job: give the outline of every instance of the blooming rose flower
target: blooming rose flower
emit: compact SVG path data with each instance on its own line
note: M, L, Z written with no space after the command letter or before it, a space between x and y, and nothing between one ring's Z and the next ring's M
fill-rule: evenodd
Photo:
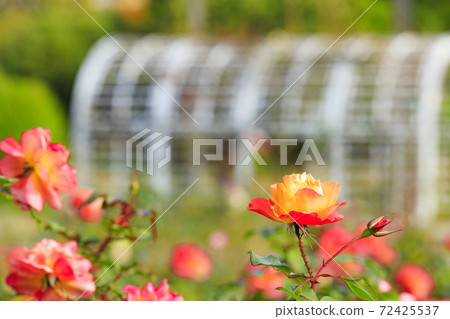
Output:
M123 292L127 294L125 301L183 301L183 298L181 296L174 292L169 291L169 287L165 278L158 287L155 288L152 282L147 283L143 288L131 285L127 285L123 287Z
M270 200L262 198L251 199L248 209L275 221L279 222L290 223L295 222L300 225L320 225L337 222L344 217L336 211L336 207L347 205L347 202L336 203L340 189L340 185L333 181L329 181L322 183L310 174L302 173L304 174L293 174L284 176L282 183L271 184L271 196Z
M421 300L426 299L430 295L433 290L435 285L434 280L430 273L423 267L415 264L410 263L402 265L395 273L394 276L394 282L400 287L400 291L408 293L413 295L416 299Z
M181 278L191 279L197 281L203 281L209 278L212 272L213 263L210 255L195 244L179 244L172 249L170 260L170 266L175 275Z
M51 239L44 239L31 249L20 247L13 251L9 258L9 265L11 272L6 279L7 284L13 288L18 293L31 296L36 300L76 300L84 293L83 297L88 298L92 296L95 290L95 285L92 274L90 272L92 265L88 259L77 254L78 247L76 242L72 241L65 243L60 243Z
M15 201L25 209L33 208L40 212L47 201L49 206L56 209L61 209L61 196L60 191L68 193L75 187L77 183L75 170L67 164L69 153L64 146L58 143L50 143L51 137L49 129L35 128L24 132L21 137L20 144L13 137L8 137L0 142L0 150L9 155L7 155L0 159L0 174L8 178L17 178L18 180L12 184L10 190L11 194L15 196Z
M103 218L104 212L102 208L104 200L100 197L96 199L90 203L85 205L79 209L79 207L91 197L93 193L91 190L81 188L76 190L72 193L70 202L72 209L76 210L79 214L82 219L87 222L99 222Z
M279 300L284 298L285 293L279 290L276 290L277 287L282 287L284 282L285 277L278 271L270 267L260 266L253 266L249 263L246 268L246 269L250 276L246 277L246 290L250 296L254 296L257 292L261 292L261 293L266 299L275 300Z

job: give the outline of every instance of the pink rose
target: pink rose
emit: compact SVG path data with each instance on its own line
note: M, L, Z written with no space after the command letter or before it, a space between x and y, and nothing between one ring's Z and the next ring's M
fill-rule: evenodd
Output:
M179 244L173 248L170 260L170 266L175 275L181 278L191 279L197 281L203 281L209 278L212 272L213 263L210 255L195 244Z
M67 164L70 154L63 145L56 143L50 143L51 137L49 130L38 127L24 132L21 137L20 144L13 137L8 137L0 142L0 150L7 154L7 155L0 159L0 174L8 178L17 178L18 180L12 184L10 191L15 198L16 203L22 205L23 209L28 209L31 207L38 211L42 210L46 201L50 207L61 210L61 192L69 193L77 185L76 172L72 167Z
M12 252L9 258L9 265L11 272L6 279L6 283L14 289L18 293L31 296L36 300L76 300L84 293L84 298L88 298L92 296L95 290L95 285L91 272L92 264L88 259L77 254L78 247L76 242L72 241L65 243L60 243L51 239L44 239L33 248L19 247Z
M131 285L127 285L123 287L123 292L127 294L125 301L183 301L183 298L181 296L174 292L169 291L169 287L165 278L158 287L155 288L152 282L147 283L143 288Z

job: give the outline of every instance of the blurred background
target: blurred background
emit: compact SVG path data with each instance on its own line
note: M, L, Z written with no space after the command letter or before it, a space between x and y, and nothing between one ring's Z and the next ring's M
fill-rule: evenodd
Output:
M127 193L131 170L125 166L125 141L146 127L172 137L172 162L152 176L141 175L142 190L138 198L140 205L162 213L181 192L199 176L199 182L159 222L160 239L149 252L148 246L138 246L134 252L142 263L162 275L171 276L167 266L171 246L181 242L196 242L213 256L214 266L211 286L173 280L176 288L189 299L215 299L213 290L241 276L250 248L263 255L273 252L271 246L259 231L271 225L270 221L245 210L251 197L268 197L252 177L268 191L270 185L289 173L306 171L323 180L336 180L343 186L340 198L351 203L343 211L348 228L354 229L363 221L388 212L396 212L404 234L391 240L401 256L390 268L407 261L423 265L437 277L436 297L449 296L448 253L444 246L450 223L450 58L450 2L443 0L379 0L330 48L333 43L374 1L366 0L78 0L92 18L72 0L0 0L0 140L10 135L18 139L22 131L37 126L50 127L54 141L66 144L72 152L71 164L77 169L80 185L119 196ZM289 147L288 166L279 165L279 148L265 144L260 150L268 166L230 166L225 162L203 162L200 167L192 167L192 138L222 138L227 139L298 138L298 145ZM38 233L32 220L17 207L0 201L0 246L32 245L46 233ZM312 161L293 165L306 138L314 140L326 164L321 166ZM146 73L151 75L199 122L198 126ZM218 230L227 239L222 246L213 243ZM96 229L71 219L74 227L85 227L86 233ZM11 291L1 282L2 298ZM122 48L105 34L104 29L117 39ZM297 79L296 84L278 100L279 96ZM238 145L239 156L247 156L245 149ZM62 218L47 211L49 218ZM275 101L273 107L258 118Z

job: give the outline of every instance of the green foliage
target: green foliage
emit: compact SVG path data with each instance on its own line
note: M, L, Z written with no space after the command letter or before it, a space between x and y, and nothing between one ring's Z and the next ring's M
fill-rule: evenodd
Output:
M360 15L368 8L373 1L366 1L354 0L350 1L332 0L327 1L307 0L243 0L239 1L217 0L207 0L209 21L209 30L220 34L232 32L236 33L264 34L276 30L282 29L289 32L328 32L337 33L342 32ZM391 2L385 1L380 1L370 9L370 14L358 22L357 30L386 32L392 30L393 23L392 14L393 7Z
M367 301L377 301L378 297L374 290L368 282L364 279L353 279L341 278L348 286L353 293L354 295L360 299Z
M282 262L276 257L272 255L264 256L260 256L254 253L250 250L249 252L250 256L250 261L253 266L261 266L259 265L269 266L277 270L283 272L287 277L288 275L290 278L303 277L305 276L302 274L292 272L291 268L286 264Z
M288 289L283 287L279 287L275 289L285 292L288 296L289 296L295 300L298 301L305 301L300 296L295 293L296 289Z
M32 79L20 79L7 77L4 75L0 74L0 140L6 137L11 136L18 139L23 131L39 126L51 128L52 136L52 141L66 143L67 141L67 125L65 116L56 96L52 93L46 85L40 81Z
M446 31L450 30L450 19L447 18L450 16L450 2L447 0L436 0L432 1L426 0L415 0L414 2L413 13L414 29L424 31L430 31L439 32Z
M4 13L0 17L0 32L2 36L0 40L0 66L4 71L14 74L24 76L39 77L49 83L60 99L68 105L70 97L72 85L77 71L86 54L96 40L105 34L87 15L86 15L77 7L61 7L43 7L36 11L28 12L19 12L13 11ZM100 19L101 24L108 28L108 23Z
M260 256L254 253L250 250L249 252L250 256L250 261L253 266L257 266L261 265L273 267L275 269L281 271L286 274L288 275L292 272L291 271L290 267L286 264L281 262L278 258L272 255L264 256Z
M338 301L337 299L327 296L325 296L321 298L320 301Z
M292 286L287 288L279 287L275 289L285 292L288 296L298 301L319 301L319 300L316 294L313 289L308 285L310 284L302 284L304 285L296 286Z

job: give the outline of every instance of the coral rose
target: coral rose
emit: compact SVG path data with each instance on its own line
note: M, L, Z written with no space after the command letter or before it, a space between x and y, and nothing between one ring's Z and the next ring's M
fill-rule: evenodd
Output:
M20 144L13 137L8 137L0 142L0 150L9 155L7 155L0 159L0 174L8 178L17 178L18 180L11 185L10 193L15 197L16 203L22 205L23 209L28 209L31 207L38 211L42 210L45 202L48 202L50 207L61 210L61 196L60 191L68 193L77 186L76 172L72 167L67 164L70 154L63 145L56 143L50 143L51 137L49 129L35 128L24 132L21 137Z
M123 292L127 294L125 301L183 301L183 298L181 296L174 292L169 291L169 287L165 278L158 287L155 288L152 282L147 283L143 288L131 285L127 285L123 287Z
M430 295L433 290L435 285L434 280L430 273L423 267L415 264L410 263L402 265L395 273L394 276L394 282L400 287L400 291L408 293L414 296L416 299L421 300L426 299Z
M344 217L336 211L336 207L347 205L347 202L343 202L337 203L338 195L340 189L340 185L333 181L329 181L322 183L310 174L302 173L304 174L293 174L284 176L283 182L271 185L271 195L270 200L259 198L252 199L247 210L253 211L275 221L279 222L290 223L294 222L300 225L320 225L337 222Z
M76 300L84 293L84 298L88 298L92 296L95 290L95 285L91 272L92 264L88 259L77 254L78 247L76 242L72 241L65 243L59 243L51 239L44 239L31 249L20 247L13 251L9 258L9 265L11 272L6 279L7 284L13 288L18 293L31 296L36 300Z
M96 199L90 203L85 205L80 209L80 206L84 203L91 197L93 193L91 190L81 188L76 190L72 193L70 202L72 209L76 210L82 219L87 222L94 222L92 223L98 222L103 218L104 212L102 208L104 200L100 197Z
M190 279L197 281L203 281L209 278L212 272L213 263L210 255L195 244L179 244L172 249L170 260L170 266L175 275L181 278Z
M254 296L257 292L261 292L261 293L266 299L275 300L279 300L285 297L285 293L279 290L276 290L277 287L282 287L284 283L285 278L282 273L270 267L260 266L252 266L250 263L246 268L247 272L251 275L246 278L246 289L249 295Z

